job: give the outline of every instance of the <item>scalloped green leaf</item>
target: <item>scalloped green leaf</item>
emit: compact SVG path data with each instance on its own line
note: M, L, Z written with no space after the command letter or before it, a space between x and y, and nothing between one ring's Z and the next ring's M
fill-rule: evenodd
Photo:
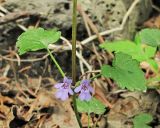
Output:
M107 42L100 45L100 47L105 49L111 52L122 52L127 54L133 57L133 59L135 59L141 62L141 61L145 61L153 57L154 57L156 50L156 48L150 46L138 44L135 44L134 42L127 40L123 40L119 41L115 41L111 43L112 42Z
M96 114L103 114L104 113L106 109L105 110L105 105L104 105L98 100L94 98L93 98L89 101L82 101L78 98L77 100L76 98L77 107L78 111L82 113L86 112L87 113L92 113L92 112Z
M144 61L149 62L153 61L151 62L153 63L149 63L155 70L156 72L158 65L156 65L156 61L151 58L155 58L154 57L156 50L156 49L157 48L138 43L137 44L131 41L127 40L122 40L120 41L114 41L111 43L112 42L107 42L100 45L100 47L105 49L111 52L122 52L127 54L131 56L132 56L133 59L135 59L140 62Z
M140 31L137 35L138 38L140 38L141 43L144 43L151 46L156 47L160 45L160 29L150 29L146 28L148 29L144 29Z
M145 79L143 71L141 70L139 66L139 62L133 59L132 58L132 57L124 53L119 52L121 53L116 53L115 57L112 63L112 67L108 65L105 65L101 67L101 71L103 76L111 78L117 82L118 86L122 88L122 89L127 88L128 90L135 91L133 90L145 91L147 89L146 84L146 79Z
M25 32L20 35L16 43L16 45L19 49L18 50L19 54L21 55L29 51L36 51L41 49L45 49L47 48L49 44L54 43L59 40L60 36L61 36L61 32L54 30L56 29L49 30L45 30L42 28L32 28L34 29L29 29Z
M136 116L135 117L133 120L134 128L151 128L151 126L146 125L151 122L153 119L153 118L150 114L144 113L142 113Z

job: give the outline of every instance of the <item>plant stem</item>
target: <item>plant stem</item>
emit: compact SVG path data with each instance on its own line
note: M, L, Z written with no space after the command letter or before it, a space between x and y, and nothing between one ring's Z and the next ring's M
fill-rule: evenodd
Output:
M72 14L73 12L72 19L72 74L73 84L77 83L76 82L76 41L77 27L77 17L76 19L77 15L77 10L76 12L77 6L77 0L73 0L73 10Z
M65 74L56 60L49 49L47 47L47 50L51 58L57 67L63 78L64 76L65 78Z
M90 113L88 113L88 128L90 128Z
M77 0L72 0L73 2L72 22L72 82L75 87L76 81L76 42L77 26ZM76 99L76 95L74 93L73 98L73 105L76 117L79 124L80 128L82 128L82 126L79 115L77 109Z
M90 78L91 81L92 79L92 81L96 78L100 77L102 74L100 73Z
M73 98L73 105L75 114L80 128L82 128L82 126L79 114L78 113L76 101L76 95L74 93Z

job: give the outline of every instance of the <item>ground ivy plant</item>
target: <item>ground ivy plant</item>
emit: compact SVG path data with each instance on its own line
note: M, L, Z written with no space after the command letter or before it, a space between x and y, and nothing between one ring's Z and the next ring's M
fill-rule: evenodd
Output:
M113 59L112 66L107 65L103 65L101 68L102 76L111 78L116 82L119 87L124 89L125 88L131 91L146 91L147 87L151 84L155 89L159 89L160 87L158 83L158 86L155 86L156 83L160 82L160 76L158 66L158 64L154 58L156 53L157 49L159 49L160 43L160 30L158 29L144 29L142 30L136 34L134 41L126 40L113 41L111 42L107 41L99 46L102 48L110 52L114 52L115 54L115 58ZM140 113L140 114L135 116L133 120L133 128L152 128L148 125L153 119L153 118L150 114L144 113ZM144 77L144 73L141 69L140 67L140 63L146 61L150 66L155 75L151 78L147 79Z
M160 76L157 61L154 59L157 49L160 45L160 35L160 30L158 29L144 29L142 30L136 34L135 39L134 41L126 40L125 40L111 41L113 42L107 41L99 46L102 48L110 52L114 52L115 54L115 58L114 58L112 63L112 67L107 65L103 65L101 69L102 70L102 74L103 76L111 78L117 82L118 86L122 88L126 88L132 91L135 90L141 91L145 91L147 89L147 85L154 83L156 81L160 81ZM143 71L141 70L140 65L141 62L147 62L154 73L154 77L147 79L143 76L145 76ZM156 88L160 88L159 86Z
M142 32L151 31L147 29L140 32L137 38L139 38L139 42L138 43L126 40L113 42L114 43L107 42L99 46L110 51L115 51L115 58L113 59L112 66L106 65L101 66L101 75L108 78L112 78L117 84L120 88L125 89L125 88L131 91L136 91L134 90L142 91L146 91L147 87L147 82L144 76L144 72L139 67L140 62L145 61L149 63L154 68L158 68L148 62L153 62L157 64L153 58L156 51L156 47L159 47L158 42L156 43L157 45L153 47L148 45L144 46L140 42L140 37L142 40L146 40ZM65 74L62 70L60 66L48 48L48 44L54 43L60 39L61 32L57 31L54 29L49 30L45 30L42 28L33 28L28 30L20 35L16 44L18 51L20 55L24 54L29 51L35 51L43 49L46 49L50 56L53 61L59 70L63 78L63 82L58 83L53 86L57 89L55 96L59 99L63 101L69 98L69 95L73 95L74 93L78 94L76 99L76 103L78 111L83 113L84 112L88 113L88 116L93 112L97 114L103 114L105 111L105 106L99 101L95 98L92 97L94 91L91 85L90 86L91 80L84 79L77 81L76 86L72 86L72 80L65 76ZM137 118L143 119L147 115L143 116L137 117L133 120L135 126L133 127L138 128L139 122L138 124ZM156 39L151 39L156 41ZM150 34L152 34L152 30Z
M83 112L87 113L89 118L90 113L103 114L105 111L105 107L100 101L93 97L94 91L91 85L92 79L88 79L78 80L75 83L75 74L76 76L75 67L76 63L75 58L76 52L75 54L76 28L76 0L73 0L73 24L72 29L73 27L72 36L73 37L72 44L72 62L73 60L72 66L73 70L72 71L72 79L67 77L49 49L47 45L57 42L60 38L61 32L54 29L46 30L42 28L35 28L29 29L25 32L20 35L16 43L17 48L18 46L18 51L20 55L25 54L26 52L39 50L44 49L47 51L54 63L57 67L61 75L62 75L63 81L56 84L53 86L58 90L55 94L56 97L61 100L64 101L68 99L70 95L73 97L74 108L78 122L80 127L82 127L77 111L83 113ZM145 29L138 33L135 38L135 41L123 40L120 41L106 42L100 45L100 47L107 50L111 52L115 52L115 58L113 59L112 66L106 65L101 66L101 75L108 78L112 78L117 84L120 88L125 89L132 91L138 90L139 91L146 91L147 87L147 81L144 76L144 73L139 66L140 62L145 61L149 63L156 73L157 73L158 66L156 62L153 58L155 54L157 48L160 44L160 30L155 30ZM140 117L136 117L133 122L134 122L134 128L138 128L139 123L136 118L144 118L147 116L142 116ZM143 123L147 123L152 120L148 120ZM89 126L89 120L88 122L88 128Z
M56 91L55 96L59 99L63 101L67 100L69 97L69 95L73 95L74 93L78 94L78 98L76 99L77 103L78 111L81 112L86 112L89 114L88 115L93 112L97 114L101 114L104 113L105 109L105 107L101 102L94 98L92 98L92 93L93 95L94 91L91 85L90 86L91 80L84 79L79 82L79 80L76 85L76 87L72 85L72 80L65 76L65 74L56 60L49 49L48 50L48 45L52 43L54 43L59 40L60 36L61 36L61 32L54 30L45 30L42 28L31 28L33 29L29 29L25 32L20 35L16 44L17 48L18 46L18 51L20 55L24 54L29 51L35 51L43 49L46 49L51 58L57 67L63 78L63 81L54 85L54 86L57 90L57 93Z

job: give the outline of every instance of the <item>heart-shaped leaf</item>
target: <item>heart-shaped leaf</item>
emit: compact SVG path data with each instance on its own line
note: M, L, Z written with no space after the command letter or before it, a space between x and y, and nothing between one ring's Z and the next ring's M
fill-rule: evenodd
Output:
M107 42L100 45L100 47L105 49L111 52L113 52L113 51L117 53L118 52L122 52L127 54L131 56L132 56L133 59L135 59L140 62L146 61L147 62L151 62L152 60L152 63L148 63L156 70L157 70L158 65L157 65L155 60L151 58L155 57L154 56L156 51L156 48L154 47L149 46L142 44L137 43L137 44L131 41L127 40L122 40L120 41L114 41L111 43L112 42Z
M122 89L126 88L132 91L137 90L141 91L145 91L146 89L146 79L145 79L143 71L139 68L139 62L131 58L132 57L128 55L123 53L117 53L112 63L112 67L108 65L106 65L102 66L101 71L103 76L112 78L112 79L116 81L119 87L120 86Z
M18 50L20 55L21 55L29 51L36 51L42 49L47 48L49 44L54 43L60 38L61 34L59 31L53 30L45 30L42 28L32 28L34 29L29 29L25 32L20 35L17 42L16 41L16 46L20 49Z

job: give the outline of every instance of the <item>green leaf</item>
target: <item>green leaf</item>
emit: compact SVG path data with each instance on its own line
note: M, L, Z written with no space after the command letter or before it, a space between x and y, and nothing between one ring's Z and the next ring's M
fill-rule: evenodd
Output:
M150 65L151 65L152 70L156 73L158 73L158 65L156 61L152 59L148 59L146 62Z
M134 128L152 128L146 124L150 123L153 119L154 118L150 115L146 113L142 113L140 114L133 119Z
M124 40L120 41L115 41L111 43L112 42L107 42L103 44L100 45L100 47L105 49L111 52L115 51L116 53L118 52L122 52L127 54L131 56L132 56L133 59L135 59L140 62L144 61L148 62L152 59L154 61L152 58L154 57L156 50L156 48L154 47L149 46L145 45L142 45L138 43L137 44L131 41L127 40ZM155 68L155 63L148 63L152 66L151 67ZM157 70L157 69L158 68L154 69Z
M141 40L138 32L135 37L134 42L137 44L141 44Z
M49 44L54 43L60 38L61 34L59 31L53 30L45 30L42 28L32 28L34 29L30 29L20 35L17 42L16 41L16 46L20 49L18 50L20 55L25 53L29 51L36 51L42 49L47 48Z
M84 112L88 113L92 113L92 112L96 114L103 114L105 111L105 106L98 100L94 98L93 98L89 101L82 101L78 98L77 100L76 98L77 107L78 111L82 113Z
M122 52L127 54L131 56L133 57L131 58L138 60L140 62L145 61L153 57L154 57L156 50L156 48L148 46L146 46L139 44L135 44L134 42L127 40L124 40L120 41L115 41L111 43L112 42L107 42L100 45L100 47L105 49L111 52L115 51L116 53L118 52Z
M146 89L146 79L145 79L143 71L139 68L139 64L138 61L132 59L131 56L128 55L123 53L117 53L115 56L114 61L113 59L112 66L114 67L108 66L110 65L105 65L101 67L101 71L103 76L112 78L112 79L116 81L119 87L120 86L122 89L126 88L132 91L137 90L141 91L145 91Z
M144 43L154 47L156 47L160 45L160 30L158 29L144 29L138 33L138 35L141 41L141 43Z

